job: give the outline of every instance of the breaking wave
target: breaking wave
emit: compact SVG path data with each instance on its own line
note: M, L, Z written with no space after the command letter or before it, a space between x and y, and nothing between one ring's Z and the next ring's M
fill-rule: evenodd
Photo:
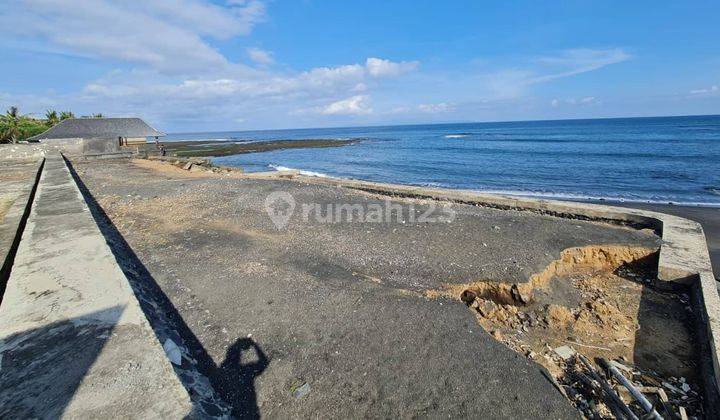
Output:
M295 171L301 174L307 176L327 178L329 175L323 173L311 171L302 170L283 166L270 164L269 167L277 171Z

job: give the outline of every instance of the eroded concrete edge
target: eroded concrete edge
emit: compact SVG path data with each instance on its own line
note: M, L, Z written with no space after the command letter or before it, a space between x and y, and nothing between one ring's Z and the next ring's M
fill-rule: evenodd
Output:
M710 359L711 373L702 372L706 377L706 400L716 405L713 409L720 411L717 405L720 400L720 305L718 286L713 274L708 248L702 227L698 222L664 213L590 203L569 202L480 193L471 191L442 189L332 178L308 177L292 173L284 175L303 181L328 184L384 195L452 202L496 208L525 211L562 217L627 225L642 228L650 228L660 232L662 239L658 264L658 288L675 289L678 284L688 286L696 297L696 330L705 342L698 346L709 353L700 356Z
M13 203L0 224L0 262L2 265L0 268L0 304L2 300L7 282L10 276L11 269L24 227L31 208L32 202L42 171L44 162L44 158L40 158L37 162L37 166L34 175L28 179L27 185L23 189L18 197Z
M53 417L60 412L64 417L79 418L113 415L136 417L182 417L193 412L191 401L154 334L127 280L114 258L65 162L58 154L46 158L29 218L21 239L0 313L0 353L5 355L2 368L3 390L0 412L33 417Z

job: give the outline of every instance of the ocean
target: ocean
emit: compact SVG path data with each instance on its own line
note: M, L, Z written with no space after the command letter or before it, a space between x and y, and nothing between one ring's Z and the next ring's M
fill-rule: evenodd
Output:
M575 200L598 200L663 203L720 207L720 115L701 116L542 121L416 125L198 133L180 133L169 135L166 141L219 139L245 142L286 139L362 139L349 146L332 148L294 149L213 158L216 164L241 167L250 172L293 168L317 176L329 176L425 186L465 189L493 193Z

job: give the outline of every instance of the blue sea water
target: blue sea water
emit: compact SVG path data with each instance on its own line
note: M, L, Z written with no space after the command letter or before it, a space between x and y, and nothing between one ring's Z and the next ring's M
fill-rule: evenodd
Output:
M263 171L285 168L297 169L313 174L376 181L566 199L595 199L720 206L720 115L702 116L515 122L447 124L232 132L177 134L169 135L167 141L186 139L221 139L231 141L250 141L317 138L326 139L363 139L353 145L334 148L294 149L220 157L213 159L217 164L242 167L247 171Z

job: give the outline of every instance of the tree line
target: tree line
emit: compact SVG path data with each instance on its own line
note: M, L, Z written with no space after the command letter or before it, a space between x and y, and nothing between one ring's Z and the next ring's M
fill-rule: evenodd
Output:
M47 110L44 118L34 118L29 114L25 115L21 114L16 106L12 106L2 115L0 115L0 143L16 143L41 133L52 127L65 119L76 118L73 112L69 111L58 112L54 110ZM103 118L102 114L99 113L88 116L83 116L80 118Z

